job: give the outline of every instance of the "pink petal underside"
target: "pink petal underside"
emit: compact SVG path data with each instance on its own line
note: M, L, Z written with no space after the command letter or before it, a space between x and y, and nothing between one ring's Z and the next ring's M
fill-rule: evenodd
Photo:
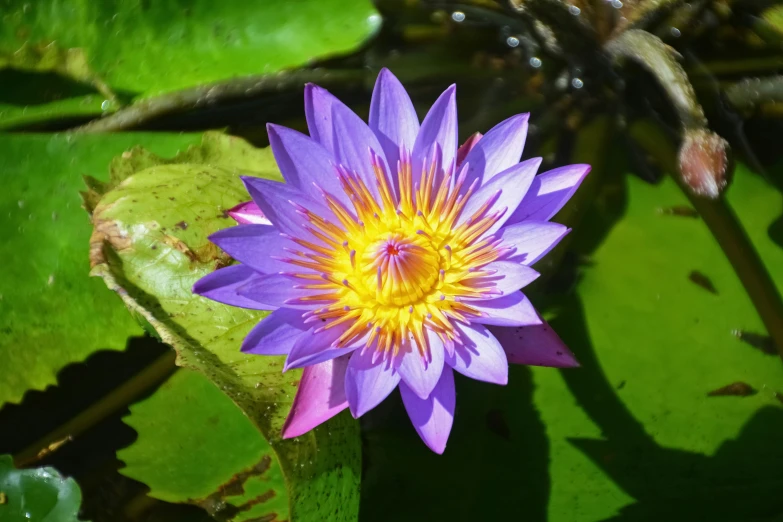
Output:
M456 160L457 164L457 171L464 161L467 155L478 142L482 138L483 134L479 132L477 132L472 135L458 148Z
M422 399L404 383L400 383L400 390L405 407L411 421L418 434L429 448L436 453L442 454L446 446L453 422L456 399L453 371L447 366L441 374L440 378L433 391L428 398Z
M578 367L579 364L574 355L546 322L539 325L519 327L489 327L493 334L503 346L508 358L509 363L562 368Z
M349 406L345 395L344 386L345 373L348 362L350 356L343 356L308 367L304 369L292 407L283 427L282 434L283 438L292 438L303 434L324 422Z
M258 224L271 225L271 223L256 204L252 201L248 201L237 205L225 212L239 224Z

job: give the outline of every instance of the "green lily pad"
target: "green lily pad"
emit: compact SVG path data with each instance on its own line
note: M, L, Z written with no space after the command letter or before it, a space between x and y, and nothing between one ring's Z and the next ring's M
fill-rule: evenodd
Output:
M141 316L178 354L177 364L203 373L237 404L259 429L274 450L287 481L292 520L354 520L358 509L358 492L360 449L357 423L344 414L298 439L281 441L280 431L295 394L300 372L282 374L283 358L246 355L239 351L242 339L266 313L222 305L193 294L190 287L200 278L231 261L206 238L219 229L235 225L224 211L249 198L238 175L254 175L281 179L269 149L257 150L238 139L216 134L206 134L205 145L166 162L139 149L116 160L112 171L116 174L108 185L91 182L91 189L85 196L95 224L92 247L93 274L103 277L108 286L119 293L131 311Z
M0 169L3 173L4 188L0 197L0 213L3 217L3 225L0 229L0 250L3 260L3 275L0 279L0 361L3 377L0 381L0 404L20 401L28 389L40 390L56 383L56 373L68 364L81 361L99 349L124 350L128 336L141 335L142 331L125 310L120 300L97 281L88 277L89 271L88 255L91 226L80 205L79 192L84 187L82 175L87 172L99 173L103 179L110 159L137 144L144 144L159 153L171 155L199 138L193 136L165 134L115 134L99 136L0 135Z
M118 452L118 456L127 466L120 471L125 475L145 483L150 489L150 496L171 502L186 502L198 505L222 520L242 521L249 520L288 520L287 495L282 471L272 448L241 410L203 374L181 368L149 398L131 407L131 414L124 421L137 431L138 439L129 447Z
M37 71L52 71L92 85L109 100L118 91L150 95L244 75L270 73L307 64L314 59L352 51L377 30L381 20L369 0L307 0L292 2L265 0L250 3L238 0L219 2L200 0L142 2L135 0L113 0L97 3L90 0L11 0L5 1L3 23L0 27L0 66Z
M27 522L31 521L46 522L79 522L78 515L81 502L81 491L75 480L63 477L58 471L50 467L15 470L11 455L0 455L0 522Z

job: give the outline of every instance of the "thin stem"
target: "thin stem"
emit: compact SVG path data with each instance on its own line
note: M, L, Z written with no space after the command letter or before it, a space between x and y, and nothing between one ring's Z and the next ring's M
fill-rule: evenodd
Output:
M163 381L176 369L175 362L175 354L174 350L169 350L161 356L143 370L76 416L32 444L14 456L14 462L16 467L28 466L49 455L65 443L73 439L110 415L134 401L149 390Z
M783 360L783 300L759 255L733 210L724 196L714 199L709 199L693 195L688 187L684 185L679 176L672 176L704 221L731 264L749 296L755 308L777 348L779 355ZM638 122L630 127L630 133L634 140L652 155L660 160L665 170L671 173L677 172L677 155L668 137L656 126L647 122Z
M77 128L73 132L85 133L104 132L124 130L138 126L150 120L167 114L189 110L213 104L221 101L252 96L267 92L278 91L300 86L308 82L317 82L324 85L357 82L362 83L368 76L369 72L363 69L334 71L322 69L303 69L305 70L286 71L274 74L241 77L164 94L139 101L110 115Z

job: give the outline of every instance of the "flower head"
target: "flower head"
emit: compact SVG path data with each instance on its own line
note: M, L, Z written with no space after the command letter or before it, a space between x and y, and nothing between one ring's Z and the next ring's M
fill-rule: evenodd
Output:
M485 134L475 134L458 149L455 92L453 85L439 97L421 124L403 87L386 68L379 74L371 104L369 126L330 93L312 84L305 88L305 105L310 137L277 125L268 126L271 147L286 183L243 177L253 201L229 211L240 224L214 234L210 239L240 263L214 272L196 283L194 292L229 305L273 311L252 330L243 343L242 351L262 355L287 355L285 369L305 368L283 435L288 438L304 433L347 407L356 418L376 406L399 385L404 404L418 433L433 451L443 452L452 425L455 400L453 372L497 384L507 383L508 362L572 367L577 362L519 290L539 276L530 266L566 236L567 227L548 221L574 193L590 166L570 165L536 176L540 158L519 162L526 137L528 114L512 116Z

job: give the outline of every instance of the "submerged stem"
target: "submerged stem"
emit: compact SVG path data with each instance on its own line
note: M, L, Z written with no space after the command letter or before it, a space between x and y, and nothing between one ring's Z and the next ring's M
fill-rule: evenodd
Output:
M252 96L267 92L290 89L311 82L327 85L338 83L362 82L370 73L363 69L335 71L320 69L302 69L304 70L285 71L273 74L247 76L181 90L168 93L135 102L131 105L101 119L93 121L75 129L74 132L86 133L125 130L139 125L162 115L194 109L226 100Z
M675 180L704 221L731 264L749 296L755 308L777 348L779 355L783 360L783 300L758 253L730 205L723 196L717 199L708 199L694 195L678 176L673 176ZM665 170L671 173L677 172L677 156L669 139L659 128L647 122L638 122L631 126L630 133L633 139L660 161Z
M14 463L16 467L28 466L45 457L55 451L66 442L71 440L118 410L134 401L150 389L160 383L176 369L175 362L175 354L174 350L169 350L140 372L76 416L24 449L14 456Z

